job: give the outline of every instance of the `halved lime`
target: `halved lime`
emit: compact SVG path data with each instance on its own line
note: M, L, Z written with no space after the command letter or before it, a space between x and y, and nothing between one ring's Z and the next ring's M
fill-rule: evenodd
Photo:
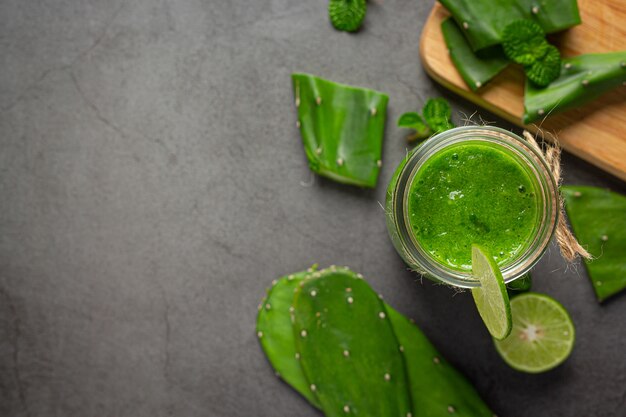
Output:
M493 337L499 340L506 338L511 331L512 325L510 304L508 295L501 272L498 267L493 257L483 248L476 245L472 245L472 275L481 283L480 287L472 288L472 294L479 313L489 332Z
M563 362L570 354L574 345L575 331L573 323L567 311L559 302L546 295L534 293L525 293L515 297L510 301L513 317L513 328L510 336L503 340L494 340L495 346L497 350L506 363L516 370L532 373L544 372L555 367Z

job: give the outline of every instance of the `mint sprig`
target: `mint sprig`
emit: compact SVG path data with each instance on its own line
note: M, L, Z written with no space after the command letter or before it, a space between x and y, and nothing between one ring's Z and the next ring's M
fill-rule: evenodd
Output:
M353 32L359 29L362 24L366 14L367 8L366 0L330 0L328 7L329 17L332 24L337 30Z
M544 87L548 85L560 75L561 67L561 59L559 50L552 45L548 45L547 51L545 55L526 68L526 75L536 86Z
M451 121L451 108L448 102L442 98L436 98L432 99L428 99L422 110L422 115L416 112L410 112L402 114L397 123L399 127L407 128L415 130L415 133L407 137L407 141L413 141L419 139L424 139L434 134L453 128L454 124Z
M560 53L557 48L547 42L545 34L540 26L535 22L531 20L519 20L513 22L506 26L502 34L502 46L505 53L509 59L524 66L525 73L529 80L538 86L543 87L549 84L558 77L560 73L561 63Z

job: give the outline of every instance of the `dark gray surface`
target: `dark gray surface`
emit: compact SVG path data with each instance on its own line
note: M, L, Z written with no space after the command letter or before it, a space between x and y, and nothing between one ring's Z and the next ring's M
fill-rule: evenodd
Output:
M536 269L535 289L557 297L571 312L579 334L573 355L560 369L541 375L525 375L511 370L498 357L468 295L428 283L421 284L406 269L388 241L381 207L386 183L405 152L404 133L392 125L401 112L416 109L426 97L442 94L451 99L457 115L477 110L440 89L424 73L417 58L419 34L432 2L389 0L371 4L365 29L355 36L337 32L328 25L324 1L266 0L180 0L44 1L3 0L0 11L0 416L320 416L297 395L274 377L255 339L254 324L257 304L270 280L312 264L346 264L363 273L391 304L414 319L446 356L468 376L499 416L582 416L621 417L626 415L626 297L622 295L599 307L582 267L567 267L553 248ZM315 179L312 184L297 130L289 74L303 70L342 82L388 91L391 99L380 186L371 192ZM625 193L625 184L568 155L564 159L566 183L600 184Z

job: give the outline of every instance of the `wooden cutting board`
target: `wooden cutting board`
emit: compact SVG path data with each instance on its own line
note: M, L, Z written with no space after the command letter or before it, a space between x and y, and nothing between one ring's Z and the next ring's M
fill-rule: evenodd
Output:
M535 132L540 129L549 140L556 138L564 149L626 181L626 87L623 86L584 106L551 116L542 123L525 127L521 121L523 112L524 75L521 68L511 65L477 92L472 92L465 84L449 57L440 27L441 23L449 14L444 7L436 3L423 30L420 45L420 55L426 72L439 83L474 103L511 122ZM626 0L578 0L583 24L549 37L550 42L558 46L564 56L571 56L580 54L626 50Z

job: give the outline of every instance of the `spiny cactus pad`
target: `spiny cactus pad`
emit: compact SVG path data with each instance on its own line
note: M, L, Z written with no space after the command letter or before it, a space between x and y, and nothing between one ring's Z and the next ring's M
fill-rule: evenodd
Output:
M328 416L343 416L353 414L368 416L396 415L405 416L448 416L452 414L461 416L488 417L493 414L482 401L473 388L456 370L445 361L419 329L407 319L382 301L360 276L346 268L332 267L318 272L310 271L286 276L275 282L260 308L257 326L262 347L281 378L291 385Z
M268 359L278 375L300 393L315 407L320 408L319 402L302 372L296 353L295 341L292 328L292 314L294 293L300 282L308 276L310 272L305 271L296 273L283 277L277 281L268 292L267 296L260 305L257 320L257 333L262 347Z
M316 392L326 416L342 416L349 414L368 416L405 416L412 411L403 357L398 348L398 343L382 302L366 283L349 270L324 271L304 281L294 300L295 312L294 331L297 349L301 355L301 365L307 378L316 388Z
M502 43L504 28L509 24L518 20L532 20L539 24L545 33L553 33L576 25L581 23L578 7L577 0L555 0L547 1L525 0L441 0L442 4L448 9L457 23L461 27L466 38L474 51Z
M614 295L626 288L626 196L601 188L586 186L562 186L561 191L565 199L568 217L578 241L590 252L594 259L585 261L586 268L598 300L601 302Z
M307 74L292 74L292 79L298 116L297 126L299 127L310 169L314 172L339 182L366 187L375 187L382 162L382 144L388 99L387 95L376 91L339 84Z
M626 82L626 51L608 53L580 55L562 60L560 76L544 88L538 87L527 81L525 90L523 123L529 124L546 116L566 109L580 106L600 96L606 92L620 86Z
M474 91L484 85L509 65L510 61L504 54L501 48L491 48L487 51L483 51L479 57L472 49L456 22L452 18L448 18L442 22L441 27L444 38L452 60L459 73L469 88Z
M493 413L481 399L472 385L453 367L443 359L439 353L417 326L386 304L386 310L393 327L405 359L410 386L414 417L441 417L453 415L461 417L492 417Z

